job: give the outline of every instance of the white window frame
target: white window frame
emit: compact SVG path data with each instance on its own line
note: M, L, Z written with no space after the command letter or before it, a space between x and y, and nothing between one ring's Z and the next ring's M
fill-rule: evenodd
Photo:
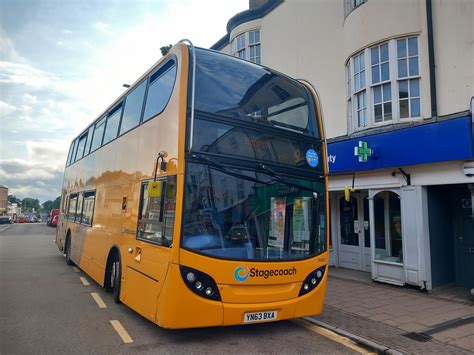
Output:
M255 28L239 34L234 37L231 44L232 55L261 65L261 60L262 56L261 51L261 28ZM255 55L251 55L251 50L257 51L257 47L260 55L258 55L255 51ZM258 32L258 41L255 40L255 32ZM254 40L251 43L251 33L253 33Z
M404 100L408 100L408 117L402 118L400 113L399 118L404 121L412 119L422 118L421 89L420 48L419 40L419 36L409 36L407 37L399 38L395 39L395 45L397 49L397 87L396 85L398 99L397 104L398 110L400 107L400 101ZM399 89L401 81L408 81L408 98L400 99L399 94ZM407 76L399 77L398 68L398 60L406 60ZM417 51L416 55L409 55L409 40L416 37L417 41ZM404 40L406 47L406 56L398 58L398 40ZM411 107L413 99L418 99L420 107L420 116L412 116L412 107ZM417 58L418 75L410 75L410 69L409 60ZM410 81L418 80L419 91L418 96L411 96L411 88Z
M421 66L420 39L419 35L410 35L383 41L365 48L357 52L347 60L345 68L346 73L347 107L347 114L349 133L353 133L365 130L370 128L423 119L423 113L422 100L423 94L422 89ZM397 40L406 39L408 55L408 38L417 38L417 55L412 57L418 57L418 75L410 76L398 78L398 71ZM409 95L409 112L411 116L411 99L419 99L420 105L420 115L406 118L400 118L400 113L399 82L407 80L410 88L409 80L414 80L418 80L419 86L419 96L415 97ZM389 80L382 81L380 76L379 82L372 84L372 70L371 49L382 45L388 42L389 61ZM389 84L390 82L391 94L392 118L379 122L375 122L374 94L374 88L380 85ZM364 57L365 67L365 86L355 90L355 82L354 59L362 53ZM358 123L357 106L357 94L365 90L366 94L367 125L359 127ZM407 58L407 67L409 66Z

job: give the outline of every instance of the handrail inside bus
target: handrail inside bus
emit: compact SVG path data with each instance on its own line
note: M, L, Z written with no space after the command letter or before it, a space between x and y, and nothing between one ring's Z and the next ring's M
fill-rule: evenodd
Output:
M196 64L196 60L195 49L193 43L188 39L183 39L178 42L179 43L186 43L190 46L192 53L193 66L192 69L192 83L191 104L191 110L190 129L190 133L189 148L188 152L190 153L192 151L193 141L194 116L195 96L195 82Z

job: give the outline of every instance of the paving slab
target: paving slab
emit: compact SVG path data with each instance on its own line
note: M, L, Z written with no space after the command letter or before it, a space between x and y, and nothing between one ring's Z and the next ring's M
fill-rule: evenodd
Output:
M474 324L459 324L455 322L474 316L474 306L472 302L468 302L443 298L413 289L371 282L360 275L354 280L349 279L351 273L344 273L344 277L338 277L331 270L327 289L326 306L324 312L315 319L326 323L388 347L402 352L417 353L474 353ZM422 333L427 332L432 337L429 341L422 343L404 336L409 332ZM452 328L446 329L438 327L447 323Z

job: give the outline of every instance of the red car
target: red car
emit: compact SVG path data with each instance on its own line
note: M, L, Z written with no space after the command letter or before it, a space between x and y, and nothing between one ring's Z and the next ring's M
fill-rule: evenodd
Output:
M47 222L47 225L50 226L55 227L56 225L53 226L52 223L53 220L56 215L59 215L59 209L52 209L49 214Z
M60 215L55 215L52 220L51 223L51 227L57 227L59 216Z
M20 223L29 223L29 218L25 216L19 216L17 222Z

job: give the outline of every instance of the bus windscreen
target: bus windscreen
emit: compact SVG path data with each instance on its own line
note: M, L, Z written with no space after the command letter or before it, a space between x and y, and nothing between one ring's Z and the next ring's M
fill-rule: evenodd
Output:
M270 69L232 57L201 49L196 49L196 81L195 110L241 120L250 121L257 123L308 135L319 138L314 105L304 86L295 80Z

